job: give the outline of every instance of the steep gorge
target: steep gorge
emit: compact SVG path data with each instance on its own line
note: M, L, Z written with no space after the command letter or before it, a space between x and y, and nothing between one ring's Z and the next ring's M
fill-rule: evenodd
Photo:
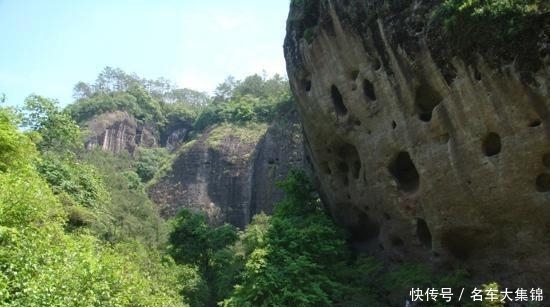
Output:
M303 1L291 2L284 48L289 78L303 123L307 147L320 187L323 200L336 222L352 231L355 247L391 262L420 261L432 264L435 269L448 270L464 265L477 281L496 280L506 287L535 287L550 288L550 238L550 56L548 49L550 23L547 11L532 17L534 28L526 28L521 50L513 40L508 48L495 51L479 43L478 49L466 49L456 33L446 34L441 25L431 21L441 1ZM472 32L470 40L480 39Z

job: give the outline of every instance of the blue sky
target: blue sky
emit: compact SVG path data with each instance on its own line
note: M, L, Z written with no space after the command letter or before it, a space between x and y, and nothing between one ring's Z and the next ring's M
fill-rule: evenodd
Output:
M64 106L72 101L72 88L78 81L93 82L104 66L118 67L127 72L151 79L163 77L173 81L179 86L210 92L230 74L240 79L248 75L261 72L285 74L284 60L282 47L289 4L288 0L261 1L255 0L51 0L0 0L0 93L5 93L9 105L20 105L26 96L32 93L58 99Z

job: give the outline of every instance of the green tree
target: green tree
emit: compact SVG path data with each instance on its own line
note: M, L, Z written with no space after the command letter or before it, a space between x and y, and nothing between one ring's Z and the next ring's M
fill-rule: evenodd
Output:
M21 167L22 164L28 163L28 159L36 157L34 152L35 148L30 139L18 132L15 128L15 115L11 112L5 109L0 109L0 172L4 172L13 167Z
M68 114L60 110L57 101L36 95L32 95L26 98L24 107L25 115L23 121L23 126L28 128L38 133L40 137L37 143L38 147L42 152L49 151L54 151L60 154L69 155L73 153L82 147L82 143L79 126L75 122Z
M211 99L207 93L201 92L186 88L181 89L174 89L166 95L168 99L172 102L182 102L191 106L198 107L202 107L208 105L211 101Z
M264 238L258 238L258 234L263 234L256 230L256 238L251 242L266 242L260 244L249 253L242 276L242 282L237 285L231 297L224 301L223 306L332 306L344 286L332 276L331 268L334 264L346 258L346 249L343 237L324 213L319 201L313 197L311 186L303 173L294 172L280 185L286 193L285 199L277 205Z
M227 101L233 96L234 90L239 83L239 81L234 78L234 77L230 75L225 79L223 83L219 84L216 88L214 94L214 103L222 103Z
M208 226L206 215L183 209L173 221L173 229L169 237L170 244L169 249L170 253L177 263L197 266L204 282L203 287L199 289L193 294L187 294L191 297L201 297L203 300L196 300L192 306L215 306L216 302L227 296L231 290L240 267L239 261L235 258L235 254L230 248L238 239L237 230L232 226L227 224L216 227Z

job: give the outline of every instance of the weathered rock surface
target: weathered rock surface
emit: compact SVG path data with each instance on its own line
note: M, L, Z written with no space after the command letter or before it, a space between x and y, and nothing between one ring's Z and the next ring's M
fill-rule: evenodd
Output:
M395 262L419 260L432 263L438 269L451 269L463 263L478 281L498 280L504 287L550 287L550 56L543 54L536 69L528 71L530 83L524 82L514 63L494 65L479 55L475 63L449 56L443 68L440 60L451 51L436 50L423 26L413 27L416 21L425 21L438 1L393 1L399 4L393 12L389 1L324 1L295 1L289 16L285 46L288 73L302 119L307 143L325 202L336 221L351 230L357 245L374 254Z
M85 145L88 150L98 147L104 150L117 154L126 149L131 154L133 154L137 146L148 147L157 147L157 141L155 135L155 130L151 127L145 126L138 124L135 118L127 113L120 111L106 113L93 117L87 124L90 135Z
M184 207L207 212L212 224L227 222L241 228L249 223L253 215L261 212L270 213L274 203L283 196L274 183L284 178L291 168L303 168L304 156L301 128L295 113L286 120L282 119L269 126L264 124L244 126L224 125L215 127L207 131L197 140L183 145L179 150L178 155L165 175L147 189L150 198L159 205L162 217L171 217Z
M180 147L185 141L187 138L187 136L192 128L190 125L189 127L185 127L179 128L171 132L166 138L166 142L165 146L169 151L173 151Z

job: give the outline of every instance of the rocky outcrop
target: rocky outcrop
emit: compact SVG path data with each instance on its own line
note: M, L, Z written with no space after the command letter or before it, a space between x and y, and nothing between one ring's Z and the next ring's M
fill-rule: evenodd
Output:
M179 128L171 132L166 138L166 142L165 146L169 151L173 151L179 148L185 141L191 129L191 126L187 127Z
M303 168L303 151L300 125L297 120L297 115L292 115L286 120L277 121L271 126L263 124L256 124L244 126L232 125L222 125L211 128L196 140L183 145L179 150L170 168L148 188L149 197L159 206L162 217L172 217L183 208L202 211L207 213L212 224L227 222L238 227L243 227L248 224L254 214L262 212L270 213L274 203L282 197L281 193L274 184L285 177L290 168Z
M156 147L157 143L154 130L152 127L142 125L137 123L136 119L125 112L119 111L106 113L94 117L87 123L87 127L90 134L85 144L86 149L89 150L99 147L103 150L117 154L125 150L133 154L137 146L148 147Z
M504 287L550 287L550 180L550 56L541 48L531 66L501 58L489 58L491 53L480 50L472 59L453 53L452 48L442 50L446 37L437 29L431 29L425 24L440 1L305 1L293 1L288 21L285 48L288 74L302 120L308 147L325 203L336 221L352 231L356 247L393 262L421 260L443 270L464 264L478 281L498 280ZM535 37L544 37L547 27L534 28ZM539 42L531 42L530 46L544 46Z

